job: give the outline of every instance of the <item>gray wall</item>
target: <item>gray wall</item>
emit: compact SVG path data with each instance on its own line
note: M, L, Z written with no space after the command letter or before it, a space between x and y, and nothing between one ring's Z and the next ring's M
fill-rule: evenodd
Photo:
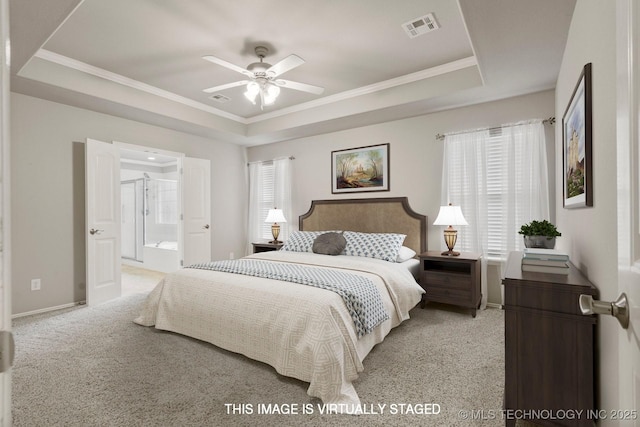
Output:
M227 259L230 252L243 253L245 247L246 187L246 153L243 147L216 141L26 96L12 92L11 97L11 161L12 225L13 313L18 314L85 300L84 140L90 138L109 142L113 140L184 153L190 157L211 159L212 201L212 259ZM42 291L30 291L30 281L34 278L42 278Z
M545 119L555 114L554 91L546 91L535 94L440 112L422 116L296 140L248 148L249 161L265 160L277 157L292 155L297 159L293 161L293 213L296 217L306 212L312 199L323 199L361 197L384 197L407 196L413 209L429 217L429 249L438 250L444 246L441 227L432 226L440 207L443 143L435 138L435 134L503 124L536 118ZM331 151L377 144L390 143L390 192L384 192L331 195ZM489 272L489 302L501 303L500 276L497 266L492 266ZM556 167L553 159L554 135L553 126L547 126L547 143L549 148L550 172ZM555 194L555 182L553 172L550 178L551 195ZM552 216L556 205L551 204Z
M559 161L556 167L556 179L559 184L556 198L557 210L557 225L563 236L558 241L559 247L569 252L572 260L598 289L602 300L615 300L617 296L617 271L616 176L616 42L615 2L577 1L556 86L556 116L561 119L585 63L592 62L593 114L593 185L594 207L578 209L563 209L562 198L562 165ZM599 383L597 400L601 409L618 409L618 339L619 327L615 319L600 316L598 323L598 348L599 370L597 379ZM556 127L556 155L561 159L562 141L561 126ZM613 421L605 420L601 423L608 426Z

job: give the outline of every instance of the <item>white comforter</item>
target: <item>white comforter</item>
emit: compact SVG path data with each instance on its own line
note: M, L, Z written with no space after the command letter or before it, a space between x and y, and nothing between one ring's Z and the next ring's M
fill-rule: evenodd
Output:
M384 338L392 328L409 318L408 311L419 302L423 291L408 270L400 265L376 259L346 256L331 256L308 253L278 251L254 254L249 258L286 262L293 262L348 270L369 277L380 291L382 299L390 317L372 332L358 339L352 319L341 297L334 292L310 286L236 274L196 269L183 269L166 276L149 295L139 317L134 320L138 324L187 335L273 366L280 374L309 382L308 395L321 398L324 403L358 405L360 401L352 383L363 368L362 361L372 348Z

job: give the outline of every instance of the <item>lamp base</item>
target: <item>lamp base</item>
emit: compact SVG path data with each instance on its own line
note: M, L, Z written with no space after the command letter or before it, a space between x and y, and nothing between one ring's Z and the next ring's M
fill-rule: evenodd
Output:
M459 256L460 254L460 252L449 250L450 251L445 251L441 253L441 255L446 256Z
M459 256L460 252L453 251L453 249L457 240L457 232L450 224L444 231L444 238L448 251L441 252L441 255L446 256Z
M275 223L272 226L272 232L273 240L268 243L274 244L278 244L283 242L278 240L278 239L280 231L280 227L279 224Z

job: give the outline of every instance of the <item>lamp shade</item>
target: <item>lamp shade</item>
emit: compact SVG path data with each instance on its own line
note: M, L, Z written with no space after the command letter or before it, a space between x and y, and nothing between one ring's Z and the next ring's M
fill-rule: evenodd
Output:
M451 204L447 206L441 206L439 213L433 225L468 225L468 224L463 215L460 206L452 206Z
M281 209L270 209L267 216L265 220L265 222L270 223L285 223L287 222L285 218Z

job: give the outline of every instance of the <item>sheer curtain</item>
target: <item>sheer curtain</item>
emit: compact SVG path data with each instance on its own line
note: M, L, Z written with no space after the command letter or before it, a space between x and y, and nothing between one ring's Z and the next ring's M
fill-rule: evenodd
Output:
M532 220L549 219L548 173L544 127L541 121L504 125L499 128L479 130L445 135L442 189L442 206L450 203L460 206L469 226L458 226L458 250L482 253L482 307L486 307L487 291L486 271L488 259L499 262L503 270L508 252L523 249L523 238L518 233L521 225Z
M263 217L261 222L263 194L262 163L249 163L249 209L247 233L248 242L247 243L246 254L251 254L253 251L252 243L262 241L262 223L264 219Z
M269 209L277 208L282 209L287 222L281 224L279 240L285 241L290 233L292 217L291 196L291 161L288 157L265 162L254 162L249 164L249 209L247 233L248 238L246 251L249 255L253 250L252 243L262 241L266 239L272 240L271 225L264 222Z
M274 172L274 206L282 210L287 223L280 224L281 228L278 240L286 241L290 235L291 223L294 219L292 215L291 188L291 165L292 161L288 158L282 158L273 160Z

